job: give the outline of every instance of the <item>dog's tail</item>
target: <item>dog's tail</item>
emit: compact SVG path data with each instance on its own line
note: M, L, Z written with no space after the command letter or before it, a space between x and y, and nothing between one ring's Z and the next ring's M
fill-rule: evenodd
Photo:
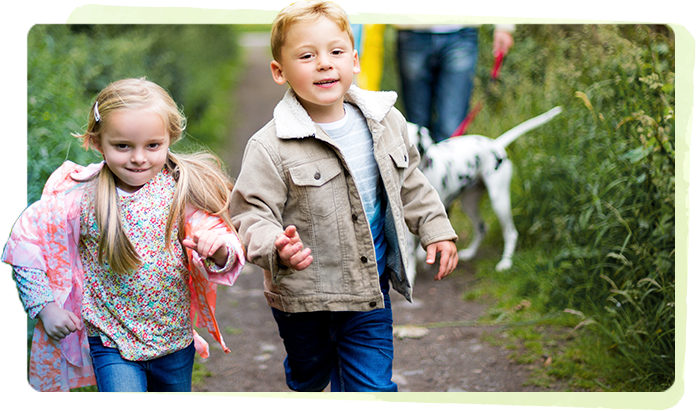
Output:
M494 140L494 144L499 148L503 149L513 142L520 136L531 130L548 122L562 111L561 107L557 106L545 113L524 122L506 132Z

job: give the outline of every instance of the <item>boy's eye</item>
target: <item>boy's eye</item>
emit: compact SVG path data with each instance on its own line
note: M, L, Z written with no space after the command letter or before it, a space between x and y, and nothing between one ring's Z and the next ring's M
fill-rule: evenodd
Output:
M343 53L343 50L334 50L333 49L332 54L337 55L339 55Z
M311 54L304 54L300 56L300 59L308 59L312 57Z

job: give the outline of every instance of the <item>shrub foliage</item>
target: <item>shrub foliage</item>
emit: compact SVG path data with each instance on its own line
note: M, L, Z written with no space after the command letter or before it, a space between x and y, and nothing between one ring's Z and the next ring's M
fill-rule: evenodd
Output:
M70 28L64 24L64 16L52 17L50 8L38 13L28 0L6 2L0 2L0 246L4 248L12 226L22 210L39 198L44 183L52 171L67 159L84 164L100 160L94 153L86 152L69 133L81 132L86 124L90 103L99 91L110 82L126 77L146 77L167 89L182 107L189 120L186 140L193 140L195 145L206 145L216 148L227 135L230 118L229 95L238 63L236 30L229 26L87 26ZM18 293L10 266L3 263L0 268L0 390L5 391L28 391L28 359L33 321L28 318Z

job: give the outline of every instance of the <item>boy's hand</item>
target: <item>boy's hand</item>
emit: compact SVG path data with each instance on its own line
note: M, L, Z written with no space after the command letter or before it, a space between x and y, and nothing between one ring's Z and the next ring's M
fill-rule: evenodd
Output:
M426 263L430 265L434 264L437 253L440 253L440 267L437 275L434 279L437 281L451 274L458 264L458 258L457 249L455 244L452 240L447 240L434 243L427 246L426 250L427 252Z
M193 239L185 239L181 242L186 247L195 251L204 259L209 257L213 259L216 265L220 267L224 267L227 261L228 255L228 250L225 242L223 238L213 231L207 230L200 230L193 233Z
M303 270L309 266L313 260L310 249L303 246L295 226L291 225L285 229L283 234L279 235L274 243L282 264L292 269L299 271Z
M59 341L73 332L81 329L82 327L80 319L72 312L61 308L54 302L50 302L45 306L38 315L42 322L45 330L48 336L55 341Z

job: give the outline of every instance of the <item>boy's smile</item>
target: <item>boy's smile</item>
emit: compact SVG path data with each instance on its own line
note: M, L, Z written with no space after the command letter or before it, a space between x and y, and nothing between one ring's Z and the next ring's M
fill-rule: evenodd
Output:
M314 22L299 23L291 27L281 50L281 62L272 61L271 68L274 80L279 84L288 83L313 121L323 123L337 121L343 117L343 98L353 82L353 75L360 72L357 51L353 48L349 35L330 19L322 17Z

